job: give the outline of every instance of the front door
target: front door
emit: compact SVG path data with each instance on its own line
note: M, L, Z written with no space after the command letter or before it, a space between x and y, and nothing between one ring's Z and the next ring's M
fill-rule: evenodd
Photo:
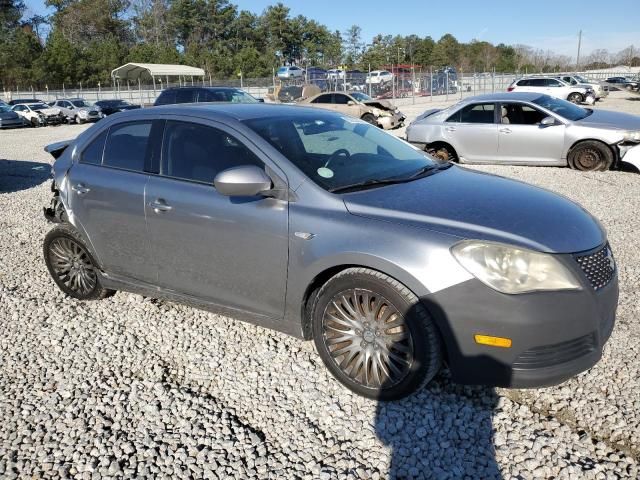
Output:
M525 103L501 103L501 123L498 129L498 157L501 162L516 164L520 163L558 165L563 164L561 159L564 144L565 126L559 122L555 125L547 126L541 124L542 119L549 115Z
M155 281L156 271L149 261L144 205L145 187L150 176L144 170L151 152L148 147L152 121L137 121L116 124L93 139L81 153L69 172L70 191L69 196L71 212L77 226L82 229L92 245L102 267L109 273L149 281Z
M152 255L157 266L159 286L220 305L277 318L283 317L288 257L288 205L286 201L261 196L245 197L228 197L218 193L213 184L216 173L231 167L250 164L265 168L261 154L245 144L242 136L230 133L224 126L188 121L169 120L166 124L162 149L162 162L160 175L151 177L147 186L146 211Z

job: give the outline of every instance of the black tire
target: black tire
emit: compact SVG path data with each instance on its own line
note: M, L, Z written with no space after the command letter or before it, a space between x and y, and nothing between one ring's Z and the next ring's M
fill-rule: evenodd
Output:
M601 142L588 140L581 142L574 146L570 151L568 155L568 163L571 168L582 171L602 171L610 169L613 163L613 153L610 148Z
M79 116L75 116L75 119L74 120L76 124L83 124L84 122Z
M457 162L458 158L457 154L455 150L451 145L444 143L434 143L427 146L425 150L429 154L439 161L445 163L449 161L453 162Z
M360 118L364 121L372 125L377 126L378 126L377 120L376 119L374 115L370 113L366 113Z
M43 253L46 265L52 278L61 290L68 296L81 300L97 300L102 299L116 292L103 287L100 280L99 267L86 245L74 228L67 224L61 224L49 231L45 237L43 244ZM71 268L75 269L72 274Z
M336 379L352 391L364 397L386 401L404 398L421 389L436 375L442 364L442 348L439 334L433 321L425 308L411 291L396 280L380 272L362 267L345 269L326 282L319 291L310 310L313 336L316 348L324 364ZM339 308L352 317L341 316L338 323L335 319Z
M571 102L576 104L581 103L585 100L584 99L583 95L577 92L572 92L567 98L567 100Z

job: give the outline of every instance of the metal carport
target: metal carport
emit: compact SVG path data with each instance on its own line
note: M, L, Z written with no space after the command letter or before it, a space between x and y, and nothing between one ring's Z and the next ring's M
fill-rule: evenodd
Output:
M138 63L128 63L111 71L111 75L115 83L119 83L120 80L137 81L140 89L143 81L151 80L153 84L154 95L156 95L156 78L159 78L162 83L163 76L166 80L166 85L169 85L169 77L177 77L182 85L182 78L190 77L193 85L193 77L200 77L204 79L205 73L203 69L184 65L162 64Z

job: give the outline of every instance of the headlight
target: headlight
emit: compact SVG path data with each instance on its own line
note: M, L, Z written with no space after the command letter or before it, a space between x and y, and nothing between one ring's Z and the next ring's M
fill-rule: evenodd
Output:
M451 252L460 264L473 275L488 286L500 292L508 294L516 294L544 290L578 290L582 288L573 274L559 261L551 255L497 243L478 241L463 241L453 246Z
M88 112L84 110L82 110L78 112L78 115L82 117L89 115L88 114Z
M624 141L636 142L640 142L640 130L636 131L629 131L625 132L624 137Z

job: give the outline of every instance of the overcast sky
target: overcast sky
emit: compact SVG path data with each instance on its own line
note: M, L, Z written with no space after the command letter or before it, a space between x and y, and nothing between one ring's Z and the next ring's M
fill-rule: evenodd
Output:
M474 39L485 40L493 43L522 44L576 57L578 30L583 30L582 56L598 48L605 48L614 53L632 44L640 49L640 0L617 0L613 2L578 0L551 1L545 0L524 3L517 0L463 0L438 2L421 0L288 0L281 2L289 7L293 16L300 14L324 24L330 29L344 31L353 24L357 24L363 29L363 40L367 42L376 34L407 35L431 36L436 40L446 33L450 33L464 43ZM272 0L243 0L232 2L242 8L260 14L267 6L277 3ZM45 14L44 0L25 0L30 12Z

